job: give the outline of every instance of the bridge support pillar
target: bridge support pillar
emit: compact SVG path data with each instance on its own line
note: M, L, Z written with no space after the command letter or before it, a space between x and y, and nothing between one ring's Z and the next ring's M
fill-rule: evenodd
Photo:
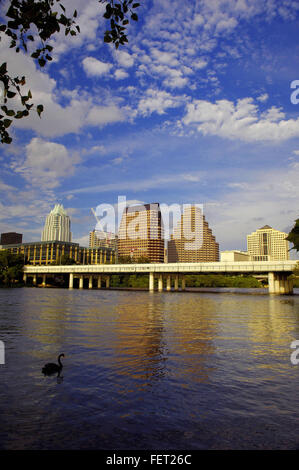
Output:
M167 291L171 291L171 275L167 275L167 284L166 289Z
M110 277L108 276L106 276L106 289L109 289L110 285Z
M97 283L98 289L101 289L102 280L101 275L98 275L98 278Z
M46 276L44 273L42 276L42 287L45 287L46 285Z
M178 291L179 287L179 275L177 274L175 275L174 284L174 290L177 291Z
M74 275L73 273L70 273L69 278L69 289L73 289L73 285Z
M26 285L27 279L27 275L25 274L23 274L23 280Z
M185 291L186 285L185 279L185 275L183 275L185 274L181 275L181 290L184 291Z
M149 274L149 291L152 292L154 291L154 274L155 273L151 272Z
M83 289L84 278L83 275L80 275L79 278L79 289Z
M159 274L158 283L158 291L161 292L163 291L163 275L161 274Z
M268 276L269 294L273 294L288 295L293 294L293 285L292 280L288 279L288 274L280 273L269 272Z
M33 275L33 285L36 286L37 284L37 275L35 275L37 274Z
M93 277L91 274L89 277L89 289L92 289L93 285Z

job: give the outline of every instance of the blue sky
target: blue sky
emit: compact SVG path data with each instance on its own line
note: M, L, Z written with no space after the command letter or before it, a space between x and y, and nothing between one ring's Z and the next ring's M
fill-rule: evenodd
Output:
M246 249L246 235L266 224L283 231L289 231L298 217L299 182L299 106L291 102L291 82L299 78L299 46L298 41L299 3L291 0L208 0L183 2L175 0L146 0L138 9L139 21L129 27L129 44L118 51L102 41L104 28L103 7L95 0L64 0L64 4L70 14L77 7L81 34L75 37L60 35L52 41L54 61L41 71L23 52L16 54L8 48L5 39L0 45L2 59L7 61L10 73L25 73L35 104L44 103L45 110L41 120L35 114L19 121L13 130L14 144L0 147L0 231L23 232L25 241L39 240L46 215L57 201L62 203L71 217L73 240L86 245L89 232L97 223L90 209L102 203L116 204L119 196L126 196L128 201L158 202L166 204L202 203L205 215L221 249Z

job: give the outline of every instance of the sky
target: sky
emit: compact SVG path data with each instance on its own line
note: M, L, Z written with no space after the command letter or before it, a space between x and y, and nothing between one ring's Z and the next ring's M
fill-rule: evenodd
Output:
M0 232L14 231L23 233L23 241L39 241L46 216L57 202L63 204L71 218L73 241L88 246L88 233L96 227L96 220L91 210L101 204L116 204L119 196L125 197L128 203L201 204L207 221L222 250L246 250L246 235L267 224L278 230L289 232L299 216L299 81L299 45L298 41L299 1L290 0L142 0L138 12L139 20L128 27L129 43L116 51L114 45L103 43L103 34L107 26L103 17L104 7L96 0L63 0L63 4L70 15L77 8L81 33L73 38L60 33L52 40L54 60L41 70L32 60L29 54L15 53L4 37L0 44L1 63L6 60L10 74L25 75L35 104L43 104L45 109L41 119L34 113L18 121L12 129L13 144L0 144Z

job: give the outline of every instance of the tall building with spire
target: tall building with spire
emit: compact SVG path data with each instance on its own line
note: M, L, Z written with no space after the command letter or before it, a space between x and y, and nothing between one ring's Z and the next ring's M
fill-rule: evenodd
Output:
M62 205L56 204L53 210L49 214L46 219L45 225L42 234L42 241L60 241L71 242L70 219Z
M182 262L186 263L191 262L212 262L219 261L219 246L200 208L195 206L192 206L185 208L180 220L174 230L168 243L168 262Z

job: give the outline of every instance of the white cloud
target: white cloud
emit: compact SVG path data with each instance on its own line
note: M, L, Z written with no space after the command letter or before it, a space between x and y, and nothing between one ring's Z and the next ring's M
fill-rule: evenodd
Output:
M115 79L118 80L126 79L129 75L126 71L121 69L117 69L114 74Z
M109 183L95 186L91 186L83 187L77 189L73 189L70 193L72 194L95 193L101 193L113 191L135 191L137 192L159 187L162 185L169 186L175 186L179 184L181 185L183 184L190 185L190 183L196 183L203 179L205 175L203 172L198 172L192 177L189 173L168 174L170 175L156 176L156 175L150 178L124 181L116 182Z
M112 64L102 62L95 58L91 57L86 57L82 62L85 73L90 77L95 76L100 76L108 74L112 66Z
M169 93L165 91L161 91L153 89L148 89L145 94L146 96L139 101L138 107L138 111L142 116L147 116L156 111L159 115L164 114L166 109L178 107L182 105L184 97L174 96Z
M269 97L270 96L266 93L265 93L261 95L256 98L258 101L263 102L267 101Z
M114 53L115 56L117 61L121 67L126 68L132 67L134 63L134 56L125 51L116 50Z
M0 192L15 191L16 191L17 188L16 188L12 186L7 184L0 180Z
M112 123L125 120L125 116L124 112L114 105L109 106L94 106L87 115L86 119L86 123L95 126L103 126L108 123Z
M27 93L30 87L33 97L34 104L43 104L44 108L41 118L32 110L29 116L14 122L15 128L28 129L32 129L41 136L48 137L62 136L69 133L77 133L86 125L102 126L116 121L118 116L120 120L123 120L123 112L116 109L116 105L111 104L111 98L105 99L102 95L96 96L92 92L80 91L76 89L71 90L63 89L58 93L58 83L45 72L37 69L32 59L21 51L17 54L8 47L8 40L4 37L0 44L0 50L7 60L9 73L13 76L17 76L22 71L26 77L26 84L23 88L22 93ZM101 62L89 57L92 61L87 61L87 69L90 65L91 70L97 71L105 69L105 63L103 68ZM67 98L67 104L60 104L59 98ZM100 100L105 101L105 104L99 102Z
M196 100L187 105L187 112L183 119L184 125L191 125L196 127L199 133L206 135L216 135L220 137L231 139L238 139L248 141L280 141L299 136L299 118L286 120L285 115L279 108L273 107L260 115L258 107L254 103L252 98L239 99L236 104L227 100L220 100L213 103L203 100Z
M246 235L266 224L276 229L283 231L292 226L294 221L298 216L299 187L297 183L299 176L299 163L292 163L284 168L273 169L262 173L258 170L244 172L242 181L232 181L227 184L228 190L221 198L219 203L205 205L204 210L210 225L217 240L220 244L220 249L246 249ZM238 230L231 229L237 226Z
M98 29L104 25L104 21L103 14L105 10L105 5L93 0L85 0L83 3L82 0L64 0L63 4L66 8L67 14L71 15L76 8L78 14L77 18L77 22L80 27L80 33L75 36L67 35L66 37L63 29L51 39L50 43L54 48L54 60L58 61L63 54L67 53L70 49L84 47L88 50L92 50L95 42L98 37Z
M22 164L14 164L14 171L21 174L31 185L46 188L53 188L59 185L61 179L72 175L75 170L75 165L80 162L80 156L76 153L70 154L64 145L53 142L46 141L40 138L33 138L30 143L26 146L26 157Z
M203 59L200 59L196 60L196 61L192 63L192 66L196 69L202 69L206 67L208 63L207 60Z
M175 67L179 65L179 63L177 59L177 54L172 52L162 51L158 49L154 48L152 48L151 53L152 58L158 63L170 66L171 67Z

